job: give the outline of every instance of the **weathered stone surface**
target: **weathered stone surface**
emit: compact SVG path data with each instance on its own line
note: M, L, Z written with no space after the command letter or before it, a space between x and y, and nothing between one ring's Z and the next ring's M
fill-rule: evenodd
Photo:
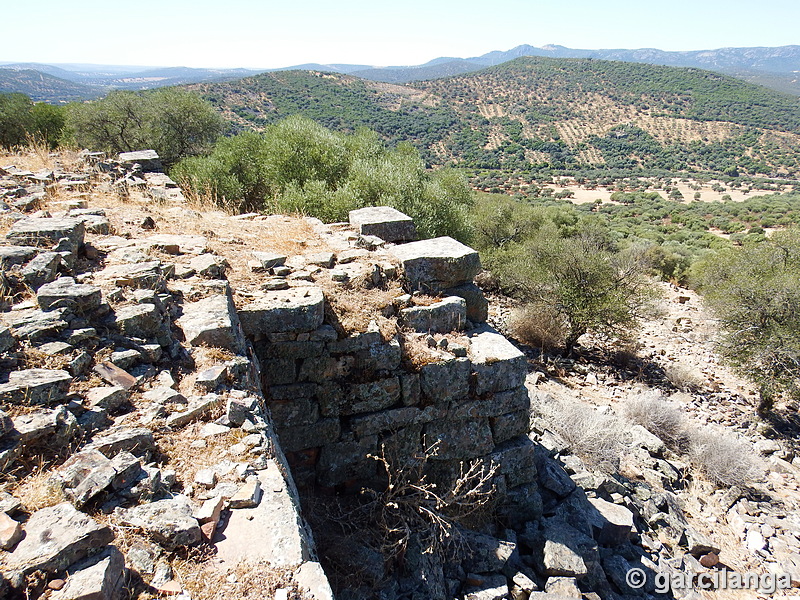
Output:
M586 576L588 571L585 559L596 558L597 552L596 542L562 521L551 520L535 537L536 541L529 543L536 551L535 557L539 563L540 571L547 576L557 576L582 578Z
M65 502L52 507L45 508L35 512L25 525L25 536L7 558L5 568L7 572L19 572L27 574L40 570L50 573L64 570L70 565L86 557L97 549L112 541L114 536L109 526L102 526L86 515L78 511L69 503Z
M502 335L493 330L488 329L471 337L468 355L472 363L476 385L475 393L479 395L486 393L512 389L523 385L527 372L527 362L523 353Z
M89 389L85 394L85 400L87 405L91 407L101 408L113 411L117 409L128 400L129 394L128 390L120 386L113 386L109 387L99 387Z
M417 332L444 333L463 330L466 325L466 304L463 298L453 296L427 306L416 306L400 310L400 320L403 325Z
M307 332L316 330L322 325L324 314L324 295L320 289L313 287L303 287L270 292L264 296L240 308L239 314L245 334L249 336L260 334L282 332Z
M58 470L51 479L51 484L61 489L67 499L71 501L79 509L90 500L109 486L117 474L111 462L104 454L97 450L85 450L70 457Z
M253 251L252 256L258 261L261 270L267 270L279 266L283 266L286 261L287 256L271 252L265 252Z
M21 246L51 247L64 238L68 239L72 247L76 250L84 243L85 228L81 220L73 218L31 218L18 221L14 224L6 235L6 239Z
M218 365L205 369L198 374L194 384L207 391L213 391L225 381L228 375L228 371L226 365Z
M166 332L161 313L154 304L145 303L119 307L115 312L114 322L119 331L125 335L146 338L151 338L156 337L160 334Z
M515 437L525 435L530 432L530 409L525 409L491 418L490 423L495 444L500 444Z
M562 498L568 495L576 488L576 484L569 476L559 463L548 457L546 457L538 463L539 475L539 480L541 485L552 492L557 496Z
M93 370L103 379L107 382L123 388L129 390L136 386L137 382L136 378L131 375L124 370L109 362L105 362L95 365Z
M577 584L577 579L572 577L549 577L545 585L545 590L546 594L565 599L569 598L582 599L582 594Z
M230 507L233 509L252 508L256 507L260 503L263 493L260 480L253 475L230 499Z
M470 361L463 358L457 358L442 362L425 365L420 369L420 386L423 396L434 402L443 402L464 397L469 393Z
M5 550L11 550L21 538L23 533L20 523L10 517L4 512L0 512L0 549Z
M61 406L52 410L39 410L13 417L13 428L22 443L31 444L39 441L48 436L54 436L54 439L62 443L71 437L75 431L77 423L75 417L65 407Z
M221 402L221 397L213 393L209 393L202 397L194 399L190 401L186 410L181 412L174 413L169 416L167 420L167 425L171 427L181 427L193 421L203 417Z
M221 540L216 540L217 556L225 566L233 566L245 561L254 564L264 561L276 566L289 567L296 567L310 558L308 541L305 537L303 525L297 508L286 491L288 486L276 462L270 459L265 470L258 471L258 480L264 493L260 502L255 508L243 508L232 511ZM254 527L252 523L258 523L260 527Z
M459 286L446 289L442 293L448 296L455 296L463 298L466 303L466 313L467 319L473 323L485 323L488 317L488 301L479 287L473 283L466 283Z
M97 309L102 301L102 294L100 289L94 286L86 284L76 284L72 277L60 277L54 281L41 286L37 292L37 301L42 310L51 310L55 308L65 307L74 312L82 314L88 314Z
M404 407L395 409L382 411L359 417L355 417L350 421L351 428L357 436L363 437L386 431L394 431L401 428L421 421L423 417L423 411L415 407Z
M0 353L5 352L11 349L16 345L16 341L11 333L11 330L7 327L0 325Z
M589 515L595 533L594 537L600 543L606 545L620 545L628 541L633 531L633 513L626 507L611 503L599 498L588 498L596 513Z
M349 211L349 221L359 234L376 236L388 242L406 242L415 240L417 236L416 227L411 217L391 207L385 206L376 206Z
M164 169L160 158L155 150L143 150L120 153L117 158L123 166L129 169L133 167L137 163L141 168L141 172L160 172Z
M537 473L534 448L534 444L526 437L520 436L497 445L489 458L497 465L497 473L505 476L508 488L514 488L535 481Z
M155 444L152 431L142 427L134 428L123 426L118 426L95 438L85 449L96 449L107 457L111 458L120 452L125 451L140 456L148 453L155 448Z
M50 311L32 310L20 311L20 314L9 314L6 320L14 338L30 340L35 343L47 338L54 337L69 326L65 319L66 309L57 309Z
M306 561L294 572L294 578L301 590L306 593L316 600L334 600L333 593L327 578L322 567L318 562Z
M129 287L137 289L157 289L163 286L163 280L175 269L156 261L149 261L132 264L112 265L97 273L96 278L113 282L117 287Z
M53 281L57 275L58 269L62 262L62 255L56 252L43 252L34 258L22 269L21 273L24 280L32 289L36 290L45 284Z
M435 449L434 460L465 460L484 455L492 450L493 443L487 419L449 419L435 421L427 424L424 429L427 448Z
M441 237L396 246L390 249L391 253L401 261L407 281L413 290L418 290L436 292L470 282L481 269L480 260L476 251L449 237Z
M310 448L314 448L335 442L339 438L340 430L340 426L339 419L335 418L320 419L316 424L293 427L280 428L278 433L282 449L288 452L303 450Z
M244 341L242 337L238 318L229 294L221 294L208 297L199 301L184 305L183 314L177 321L178 325L183 329L187 342L194 346L204 345L226 349L238 354L244 352Z
M345 402L341 408L341 414L355 414L382 410L390 407L398 402L400 398L400 385L398 376L361 384L351 384L347 389Z
M195 257L190 260L189 265L197 274L203 277L214 279L224 279L226 271L230 266L227 260L214 254L206 253Z
M0 246L0 269L6 270L15 265L23 265L34 257L39 252L37 248L30 246Z
M462 562L463 568L469 572L478 573L495 573L502 572L508 562L516 552L516 543L498 539L492 536L469 530L461 531L469 553Z
M108 546L104 551L97 555L70 566L68 578L65 587L49 596L50 600L119 600L123 594L125 560L121 552L114 546Z
M313 398L305 397L291 400L273 401L269 401L269 406L270 412L275 423L280 427L290 427L304 425L309 425L315 423L319 420L320 413L318 404Z
M192 507L187 497L179 495L171 498L144 504L127 509L117 509L122 524L129 526L141 528L155 540L168 549L173 549L180 546L189 546L198 543L201 538L200 528L197 521L192 515Z
M377 450L377 436L370 436L356 441L344 441L326 445L322 448L317 468L317 480L319 485L327 487L334 486L352 479L362 479L369 478L375 475L378 463L374 459L368 458L369 454L375 454Z
M476 581L480 581L479 585L468 586L465 590L464 600L506 600L509 596L509 590L505 576L501 575L489 575L479 576L471 575L467 578Z
M40 369L26 369L9 372L8 383L0 385L0 401L12 404L24 404L31 405L56 403L63 400L73 379L68 372L60 370Z
M453 418L486 417L495 417L503 414L525 410L531 408L527 390L523 386L508 391L501 392L482 398L454 403L451 408L449 416Z

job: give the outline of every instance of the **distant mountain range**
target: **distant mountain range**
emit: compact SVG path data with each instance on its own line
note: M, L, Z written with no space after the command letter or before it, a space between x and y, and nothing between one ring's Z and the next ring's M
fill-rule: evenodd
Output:
M374 81L403 84L412 81L427 80L468 73L526 56L561 58L586 58L673 66L702 68L719 72L794 95L800 95L800 46L726 48L694 51L665 51L657 49L574 49L556 45L536 46L522 45L507 51L495 51L471 58L439 57L422 65L378 67L360 64L329 64L311 63L276 69L205 69L199 68L75 64L0 63L0 91L18 91L29 94L34 100L54 102L96 97L112 89L146 89L164 86L230 80L268 71L295 70L325 71L346 74Z

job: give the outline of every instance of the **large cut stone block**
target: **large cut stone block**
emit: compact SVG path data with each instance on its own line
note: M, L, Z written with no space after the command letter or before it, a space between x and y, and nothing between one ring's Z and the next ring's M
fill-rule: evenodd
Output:
M125 510L118 508L121 524L141 528L156 541L168 549L173 549L177 547L194 545L200 541L201 535L199 524L193 516L192 505L184 495L144 504Z
M469 391L470 364L468 359L462 358L456 358L447 361L425 365L420 369L420 385L422 393L426 398L434 402L443 402L448 401L466 396Z
M486 419L448 419L434 421L426 425L424 432L426 447L435 451L434 460L466 460L485 455L493 449L494 444L490 427Z
M470 282L481 269L481 264L477 251L449 237L441 237L395 246L389 250L402 263L406 278L411 288L417 290L436 292Z
M488 328L486 330L470 338L469 358L472 362L476 385L475 393L479 395L489 392L494 392L512 389L523 385L527 371L527 362L523 353L512 344L503 336L495 331Z
M322 325L324 314L324 295L320 289L313 287L304 287L272 292L239 309L239 314L244 332L248 336L267 333L290 332L307 332L316 330Z
M238 354L244 353L244 340L241 334L239 320L229 294L220 294L203 299L196 302L185 304L182 315L177 321L184 333L187 342L194 346L204 345L226 349Z
M142 172L159 172L164 169L159 156L155 150L142 150L136 151L120 153L118 158L122 166L131 167L135 164L139 164L141 168Z
M63 238L67 238L73 249L77 250L84 243L85 230L83 222L78 218L36 218L24 219L16 222L6 235L7 239L16 244L26 246L53 246Z
M418 332L439 333L445 333L463 330L466 325L467 316L466 311L466 301L462 298L453 296L427 306L416 306L400 310L400 317L403 325Z
M350 211L349 216L350 224L354 226L361 235L374 235L388 242L406 242L415 240L417 236L415 224L411 218L403 213L391 207L385 206L369 207Z
M457 296L464 299L466 303L466 314L468 319L474 323L485 323L488 317L488 301L479 287L473 283L465 283L465 284L444 290L443 293L449 296Z

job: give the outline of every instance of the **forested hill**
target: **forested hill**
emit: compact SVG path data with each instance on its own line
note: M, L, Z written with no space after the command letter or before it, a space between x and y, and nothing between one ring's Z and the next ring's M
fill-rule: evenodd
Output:
M526 57L476 72L401 86L368 81L347 75L301 71L269 73L230 82L190 86L199 91L240 127L262 127L284 116L298 112L336 129L351 129L360 125L371 127L392 141L408 140L419 146L432 164L451 163L469 167L520 169L545 166L572 170L595 167L630 169L698 170L716 172L734 169L749 173L797 175L800 170L800 99L709 71L600 60Z

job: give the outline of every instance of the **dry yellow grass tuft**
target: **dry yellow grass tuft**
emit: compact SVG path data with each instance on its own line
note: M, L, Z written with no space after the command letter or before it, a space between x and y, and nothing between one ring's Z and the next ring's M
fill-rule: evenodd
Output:
M18 483L11 493L20 500L27 512L31 512L55 505L64 501L65 499L60 491L49 484L49 479L52 474L51 469L39 466L33 473L22 479Z

